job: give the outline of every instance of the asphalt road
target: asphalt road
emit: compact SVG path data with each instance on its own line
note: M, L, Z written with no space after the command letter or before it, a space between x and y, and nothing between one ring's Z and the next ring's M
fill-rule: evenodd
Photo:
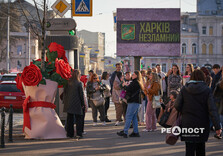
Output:
M90 156L96 155L105 156L103 155L119 156L126 155L133 156L137 155L138 156L144 155L149 156L181 156L185 155L185 146L184 142L178 141L176 145L172 146L165 144L165 134L161 134L160 127L158 127L159 130L155 132L141 132L145 127L139 127L141 137L137 138L124 138L117 136L116 132L123 129L123 123L119 126L114 126L115 122L115 115L114 106L111 106L109 112L109 116L112 122L103 127L100 123L98 126L94 127L92 125L91 108L86 115L86 119L85 130L87 133L84 138L78 141L74 139L50 140L25 140L22 134L22 119L21 114L14 115L14 119L16 119L18 124L14 127L14 143L7 143L7 135L6 138L6 148L0 148L0 155L39 155L53 156L56 155L66 155L64 156L73 155L83 155ZM214 133L211 133L208 141L206 147L206 155L221 156L223 155L223 140L218 140L213 137ZM132 129L128 132L131 133Z

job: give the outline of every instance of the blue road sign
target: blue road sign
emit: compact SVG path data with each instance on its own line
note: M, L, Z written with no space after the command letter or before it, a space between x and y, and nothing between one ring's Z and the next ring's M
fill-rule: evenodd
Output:
M72 0L72 12L73 16L92 16L92 0Z

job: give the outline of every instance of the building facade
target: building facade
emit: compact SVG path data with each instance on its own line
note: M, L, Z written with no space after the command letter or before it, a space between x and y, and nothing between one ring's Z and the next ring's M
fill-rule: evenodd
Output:
M181 42L180 57L147 57L143 58L143 62L145 67L152 67L158 64L162 64L162 69L165 73L170 68L171 68L173 63L177 63L183 73L185 72L185 68L186 64L191 63L195 66L202 66L210 64L211 65L216 64L223 65L223 5L223 0L197 0L197 12L191 12L181 13Z
M105 33L97 32L92 32L84 30L77 32L77 36L84 39L84 43L87 45L90 50L90 62L92 66L92 70L93 70L98 74L102 74L102 73L104 70L104 64L105 46ZM95 65L96 63L96 67Z

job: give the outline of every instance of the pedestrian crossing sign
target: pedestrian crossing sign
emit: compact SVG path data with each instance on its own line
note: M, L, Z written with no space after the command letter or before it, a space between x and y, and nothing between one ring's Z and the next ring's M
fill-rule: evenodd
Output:
M75 16L92 16L92 0L72 0L72 15Z

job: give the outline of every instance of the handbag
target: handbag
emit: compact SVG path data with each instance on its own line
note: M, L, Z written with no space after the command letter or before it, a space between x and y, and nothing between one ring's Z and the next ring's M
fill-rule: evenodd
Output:
M166 111L165 111L161 117L159 123L160 125L166 128L170 126L165 125L167 124L166 123L169 118L171 111L170 112Z
M105 101L103 97L101 96L98 97L94 99L92 99L94 105L97 107L104 105Z
M160 95L156 96L153 96L152 105L153 108L160 108L161 106L160 99Z
M120 98L125 98L126 94L126 91L124 90L122 90L120 94Z
M179 126L180 128L181 120L181 116L178 112L178 116L176 120L171 129L171 133L168 133L166 136L166 143L170 145L175 145L179 137L179 135L174 135L172 132L172 128L176 126Z

